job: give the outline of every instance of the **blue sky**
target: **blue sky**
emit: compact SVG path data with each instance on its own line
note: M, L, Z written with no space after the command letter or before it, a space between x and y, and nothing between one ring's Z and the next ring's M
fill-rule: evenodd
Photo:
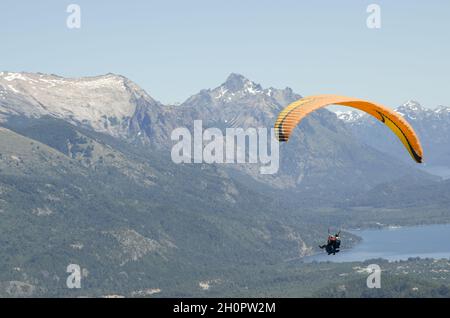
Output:
M43 0L39 1L1 0L0 5L0 70L53 73L71 77L102 74L112 72L127 76L148 91L153 97L164 102L180 102L201 89L218 86L232 72L240 73L266 87L291 87L300 94L335 93L364 98L395 106L409 99L416 99L426 106L450 105L450 18L450 0L344 1L271 1L259 0L195 1L120 1ZM81 5L81 30L66 28L66 8L71 2ZM374 2L381 6L381 29L368 29L366 7Z

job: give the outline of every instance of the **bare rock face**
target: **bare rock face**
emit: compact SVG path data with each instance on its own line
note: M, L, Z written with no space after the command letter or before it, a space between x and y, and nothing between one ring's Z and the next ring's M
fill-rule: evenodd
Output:
M37 291L37 287L29 283L21 281L7 281L9 282L4 282L0 283L0 290L4 293L3 297L32 297Z
M140 259L146 255L150 253L158 253L162 255L167 248L168 247L174 247L174 245L169 245L164 241L161 243L154 239L149 238L142 235L134 230L130 229L124 229L122 230L114 231L110 233L117 241L122 249L124 259L123 263L130 261L136 261Z
M30 117L40 117L46 115L66 120L71 123L91 128L97 131L107 133L113 136L125 136L129 134L131 121L142 104L148 107L159 107L159 104L133 82L122 76L111 74L101 76L78 78L65 78L54 75L49 75L29 73L20 73L0 72L0 109L3 119L11 115L18 115Z

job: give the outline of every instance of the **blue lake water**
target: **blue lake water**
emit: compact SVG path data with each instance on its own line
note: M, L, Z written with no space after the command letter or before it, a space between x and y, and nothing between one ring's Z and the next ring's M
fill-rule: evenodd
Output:
M438 259L443 258L450 259L450 223L443 225L433 225L410 227L380 229L362 230L355 230L350 232L362 238L362 241L354 247L348 250L342 249L338 254L328 256L325 252L304 258L303 261L308 262L316 261L320 262L325 261L340 262L363 261L375 258L383 258L391 261L398 260L405 260L411 257L430 258ZM341 247L345 247L345 234L342 238Z

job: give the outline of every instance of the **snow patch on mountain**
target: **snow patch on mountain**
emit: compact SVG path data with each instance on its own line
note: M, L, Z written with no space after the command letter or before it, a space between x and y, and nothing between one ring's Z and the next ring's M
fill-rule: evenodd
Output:
M255 95L260 94L265 92L260 85L253 82L243 76L239 74L232 73L223 84L216 88L212 90L212 94L215 99L222 99L228 102L239 99L248 95Z
M444 115L444 116L450 114L450 107L441 105L435 109L427 108L423 106L418 102L413 100L409 100L403 104L393 110L408 120L416 121L428 118L438 117ZM368 115L360 111L350 110L343 110L329 109L334 112L339 119L347 123L360 123L364 121L370 120Z
M341 110L332 110L336 115L338 118L339 119L345 122L355 122L362 118L364 115L364 113L363 112L348 110L345 111Z
M29 117L39 117L47 115L64 119L70 122L88 126L96 130L114 135L119 135L126 132L130 118L135 114L137 105L136 100L142 99L152 103L156 102L134 83L122 76L110 73L105 75L99 76L75 78L65 78L55 75L50 75L38 73L26 73L0 72L0 110L2 118L12 115L23 115Z

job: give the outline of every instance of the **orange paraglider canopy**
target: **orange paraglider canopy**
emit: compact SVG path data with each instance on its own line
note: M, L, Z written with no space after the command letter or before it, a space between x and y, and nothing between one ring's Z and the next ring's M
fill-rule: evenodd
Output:
M400 140L411 156L416 162L421 163L423 159L423 151L418 137L411 126L402 116L390 109L380 104L360 99L335 95L318 95L302 98L292 103L282 110L279 114L275 124L275 130L278 141L283 142L287 142L293 130L300 122L304 118L310 113L320 108L330 105L341 105L355 108L365 112L371 115L382 122L392 130Z

